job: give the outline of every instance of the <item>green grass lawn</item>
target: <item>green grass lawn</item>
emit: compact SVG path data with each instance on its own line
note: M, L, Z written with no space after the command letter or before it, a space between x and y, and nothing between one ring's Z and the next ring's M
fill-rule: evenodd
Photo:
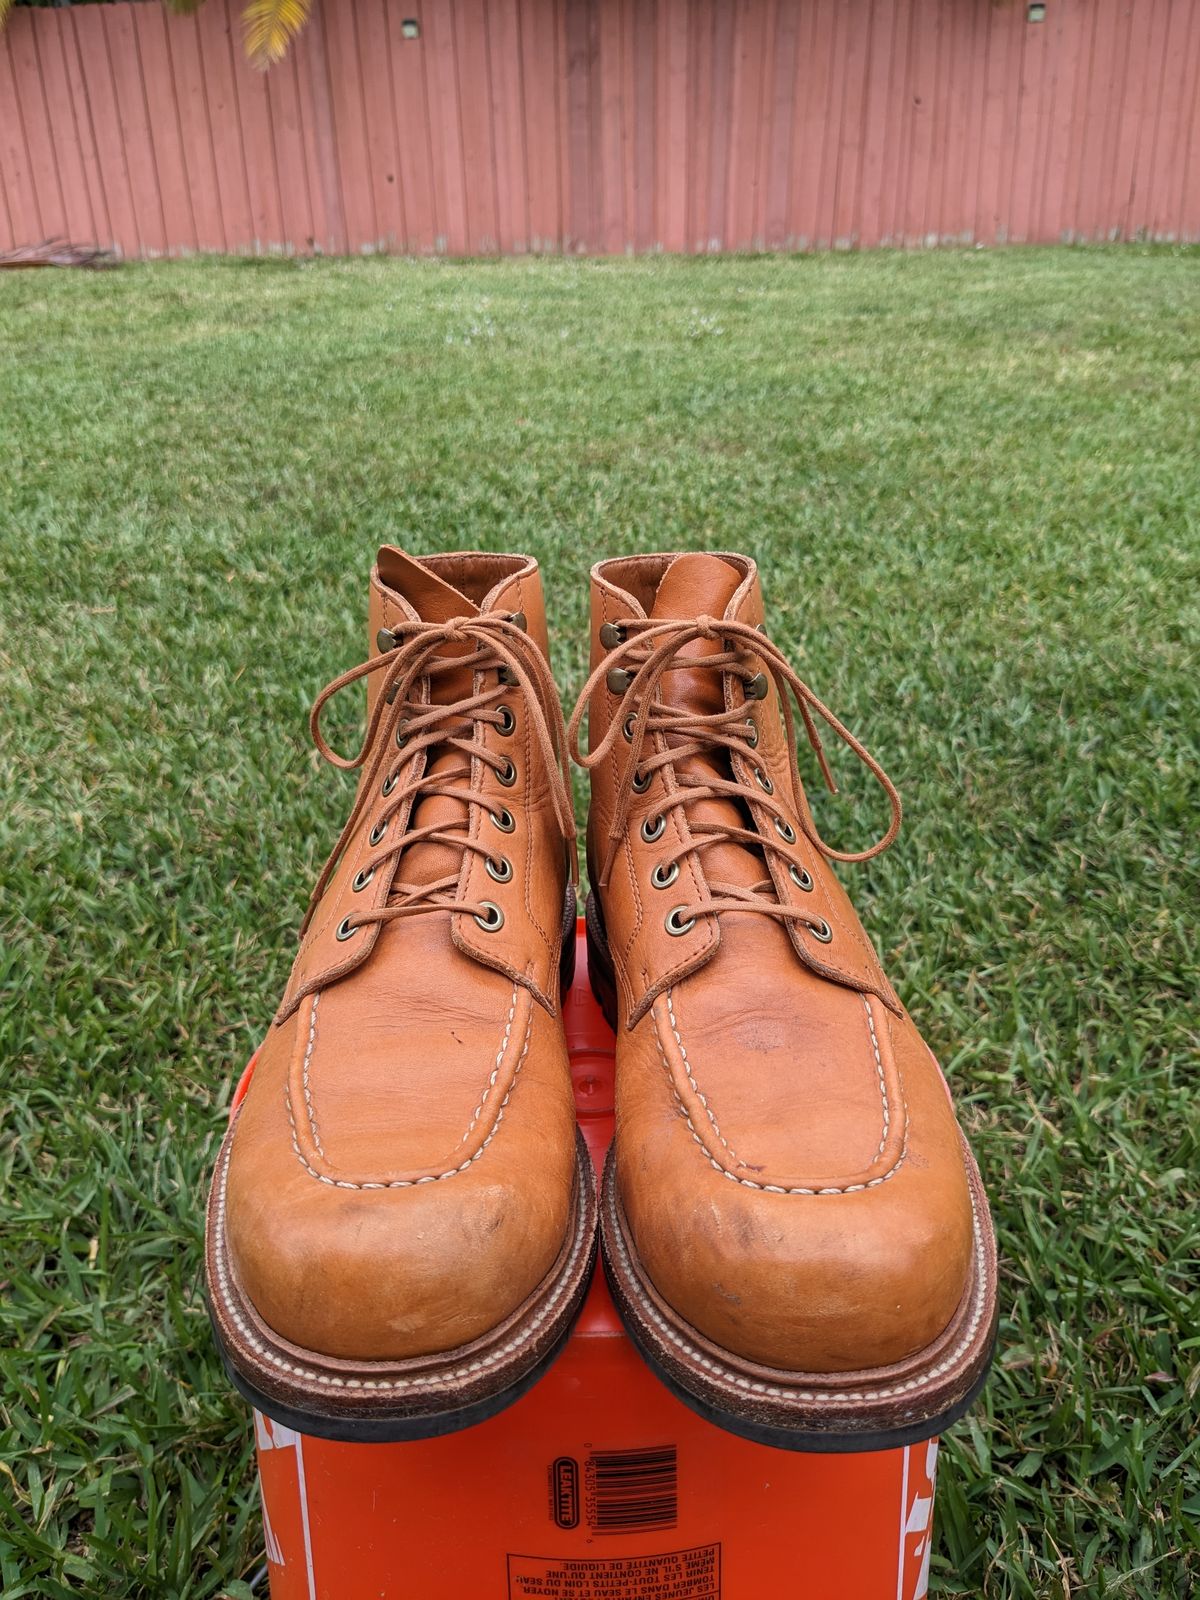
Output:
M584 673L588 564L603 554L702 545L751 552L762 564L773 637L900 783L908 820L889 855L845 875L892 974L948 1070L993 1198L1004 1264L1001 1352L986 1402L946 1440L938 1501L937 1593L975 1597L1188 1596L1200 1590L1200 1294L1196 1062L1200 533L1200 252L1129 247L1111 250L622 262L195 261L92 274L7 273L0 282L0 687L3 699L3 1133L0 1142L0 1588L6 1596L247 1596L263 1561L247 1415L218 1370L201 1297L201 1207L232 1081L279 997L308 888L346 812L349 787L309 750L308 701L361 651L366 577L376 542L534 551L543 563L555 622L554 667L570 701ZM867 841L881 818L869 785L842 761L847 796L815 799L827 838Z

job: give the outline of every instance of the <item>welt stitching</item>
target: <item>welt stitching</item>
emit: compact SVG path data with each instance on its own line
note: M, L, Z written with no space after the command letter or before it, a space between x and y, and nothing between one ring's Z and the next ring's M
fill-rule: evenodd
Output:
M870 1190L893 1178L903 1165L908 1155L908 1120L906 1103L902 1146L898 1158L887 1171L867 1181L843 1186L824 1186L820 1188L765 1184L737 1175L716 1158L697 1131L672 1083L672 1092L693 1139L701 1149L712 1167L728 1180L757 1191L777 1194L811 1196L845 1195ZM881 1153L886 1144L890 1122L890 1110L878 1042L868 1001L862 996L866 1008L883 1105L884 1131L877 1154ZM721 1138L722 1143L733 1157L725 1140ZM689 1070L689 1081L696 1087ZM712 1114L704 1103L711 1122ZM659 1036L655 1028L656 1044Z
M325 1185L355 1191L402 1189L445 1180L469 1169L482 1155L497 1134L506 1109L517 1085L517 1080L528 1051L531 1037L533 1013L531 1006L521 1052L514 1069L513 1080L498 1106L492 1126L477 1150L459 1165L417 1179L370 1182L357 1182L349 1180L337 1180L319 1172L308 1162L300 1148L290 1092L290 1082L285 1085L285 1103L291 1131L292 1148L300 1164L309 1175Z

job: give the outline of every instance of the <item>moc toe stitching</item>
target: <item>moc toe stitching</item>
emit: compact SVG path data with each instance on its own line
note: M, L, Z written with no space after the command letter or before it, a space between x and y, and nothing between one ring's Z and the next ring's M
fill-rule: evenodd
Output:
M708 1148L676 1086L660 1029L660 1008L656 1003L651 1016L654 1040L674 1098L693 1139L715 1170L746 1188L766 1193L810 1197L847 1195L877 1188L898 1175L909 1155L909 1115L899 1065L895 1064L896 1093L903 1111L898 1147L893 1163L880 1173L873 1170L885 1157L889 1143L896 1144L893 1135L893 1108L870 1000L862 996L881 1099L882 1131L872 1166L844 1182L764 1182L745 1177L725 1163ZM665 996L669 1026L679 1052L684 1074L714 1133L736 1168L746 1166L719 1127L706 1095L700 1089L674 1014L672 989Z
M521 1049L513 1068L512 1079L497 1107L495 1116L488 1131L474 1150L460 1163L446 1164L449 1158L431 1165L441 1167L414 1177L383 1179L355 1179L335 1178L316 1169L302 1151L294 1110L290 1074L285 1080L285 1101L293 1151L302 1168L313 1178L328 1186L354 1191L403 1189L451 1178L467 1170L480 1159L497 1134L519 1079L519 1074L528 1054L532 1032L533 1010L529 1007ZM496 1059L465 1132L454 1147L453 1154L467 1144L496 1085L509 1046L519 991L515 987ZM315 1027L318 995L314 999L309 1034L302 1067L302 1091L314 1146L323 1161L328 1159L319 1138L309 1078L309 1067L315 1040Z

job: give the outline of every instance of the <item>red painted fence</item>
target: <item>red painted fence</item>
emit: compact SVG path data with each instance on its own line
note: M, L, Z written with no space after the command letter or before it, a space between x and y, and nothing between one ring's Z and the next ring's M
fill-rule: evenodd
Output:
M0 250L57 236L144 256L200 250L483 252L771 249L1108 238L1200 239L1200 0L1046 0L1044 22L1028 21L1026 0L321 0L290 57L264 76L246 66L232 0L206 0L195 15L175 16L150 1L13 11L0 42ZM420 38L404 38L405 18L418 20Z

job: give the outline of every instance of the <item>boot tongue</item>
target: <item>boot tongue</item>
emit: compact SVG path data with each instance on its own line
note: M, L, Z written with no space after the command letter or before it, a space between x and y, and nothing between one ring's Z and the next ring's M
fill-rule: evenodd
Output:
M650 616L653 621L672 620L693 621L701 615L723 616L741 581L741 573L719 557L701 553L686 553L674 557L660 581ZM663 701L681 710L709 714L722 710L724 702L720 674L711 671L679 669L666 673L661 681ZM719 648L711 640L695 639L682 649L679 655L683 660L711 655Z
M660 581L650 615L653 621L676 620L690 622L703 615L723 617L743 578L736 568L716 555L687 553L674 557ZM665 707L707 716L723 710L725 705L721 673L708 669L689 669L685 666L664 673L658 691ZM770 875L760 852L733 841L707 845L701 856L708 878L748 887ZM692 803L687 814L696 821L736 827L749 825L736 802L719 798ZM676 771L695 777L730 780L733 774L721 750L680 761ZM680 650L678 659L701 658L717 653L721 647L714 641L701 638L691 641ZM671 743L685 742L682 735Z
M382 547L378 556L379 579L400 598L407 610L426 622L439 622L479 614L478 607L462 593L416 559L393 547ZM451 846L432 841L421 841L404 851L399 876L406 883L428 883L458 871L462 853ZM432 795L418 801L410 816L410 828L436 825L450 831L465 831L468 823L468 808L463 802L443 796ZM433 702L448 704L469 696L473 687L473 671L466 666L460 671L441 673L431 681ZM464 766L468 759L458 750L433 746L427 753L425 770L436 774ZM445 645L438 654L444 659L473 653L471 644Z

